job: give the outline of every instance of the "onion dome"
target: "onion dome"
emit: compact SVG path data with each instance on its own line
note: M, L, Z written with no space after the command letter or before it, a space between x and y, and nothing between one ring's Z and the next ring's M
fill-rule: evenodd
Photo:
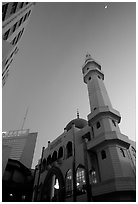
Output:
M79 118L77 118L72 120L66 125L65 129L68 131L71 129L73 124L76 125L74 126L78 128L81 129L88 125L88 123L85 119Z

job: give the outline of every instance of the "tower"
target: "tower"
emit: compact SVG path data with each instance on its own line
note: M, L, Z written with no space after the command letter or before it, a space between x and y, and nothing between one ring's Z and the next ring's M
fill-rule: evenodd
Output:
M134 165L135 157L135 146L125 135L121 134L118 124L119 124L121 118L118 111L114 110L111 103L104 84L104 75L99 64L87 53L85 62L82 69L84 80L88 87L90 106L91 111L88 117L88 121L85 120L79 117L79 113L77 109L77 117L69 122L64 129L64 132L51 142L48 141L48 146L44 150L43 154L36 167L35 179L34 184L33 201L51 202L50 201L64 202L101 201L135 201L135 163ZM130 149L131 143L133 145L132 152L130 155ZM134 157L132 160L132 153Z
M89 156L89 163L93 163L95 171L97 174L99 185L99 187L93 186L92 193L95 198L97 197L99 201L111 197L110 202L111 200L115 201L117 196L120 201L124 199L130 201L134 198L135 186L135 172L132 167L132 163L131 159L129 155L128 149L130 145L130 142L127 136L121 134L118 124L120 123L121 117L118 111L113 108L104 84L104 75L99 64L93 59L89 53L86 56L85 62L82 68L83 77L84 81L87 85L91 112L88 116L88 123L92 130L92 140L87 144L87 148Z
M23 35L26 28L26 26L31 15L33 8L35 4L34 2L3 2L2 5L2 85L4 86L7 80L10 70L10 66L12 62L14 57L18 51L19 50L18 45Z

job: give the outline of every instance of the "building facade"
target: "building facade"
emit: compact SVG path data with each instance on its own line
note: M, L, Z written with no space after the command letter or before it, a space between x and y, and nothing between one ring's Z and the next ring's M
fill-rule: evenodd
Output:
M34 8L34 3L32 2L3 2L2 5L2 85L4 86L5 83L9 74L9 69L14 57L18 51L18 45L22 37L29 19L32 12L33 6Z
M64 129L64 133L51 142L49 140L47 148L43 148L41 157L37 165L36 164L33 196L32 201L62 201L66 202L75 201L81 202L82 201L111 201L135 201L136 197L135 193L136 189L135 183L136 179L135 162L135 142L133 142L125 135L120 132L119 125L121 117L118 111L113 108L104 85L104 75L99 64L93 59L89 53L86 56L85 62L82 68L83 78L88 88L88 92L91 112L88 116L88 121L81 119L77 113L77 118L70 121Z
M3 150L2 148L3 156L3 162L6 158L5 157L6 154L5 153L6 150L4 150L8 147L10 148L10 152L8 155L8 159L11 159L16 160L20 162L28 168L31 168L33 158L36 142L37 136L37 132L35 133L29 133L29 129L25 129L27 130L17 130L5 132L3 134L2 140L2 144Z
M17 202L24 201L31 201L32 195L33 184L34 176L34 171L31 169L35 146L36 145L37 133L29 133L29 132L28 128L27 130L19 130L13 131L3 132L2 143L2 201L5 202L12 201L14 202L19 201Z

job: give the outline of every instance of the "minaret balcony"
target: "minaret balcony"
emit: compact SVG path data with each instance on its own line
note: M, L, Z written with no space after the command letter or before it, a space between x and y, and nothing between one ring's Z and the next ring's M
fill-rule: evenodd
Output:
M87 84L88 80L89 77L93 75L101 76L99 77L103 80L104 80L104 76L103 72L96 67L94 68L90 68L87 72L83 74L83 79L86 84Z
M101 107L97 107L93 112L88 115L88 123L90 124L96 121L98 121L96 120L103 116L110 116L115 119L119 124L121 120L121 118L120 113L116 110L111 107L107 106L103 106Z
M104 132L99 135L99 136L94 138L87 143L87 150L90 151L96 151L94 150L98 147L97 146L104 144L105 146L105 142L107 144L112 144L114 143L122 146L126 148L127 149L128 149L130 145L130 141L128 137L125 135L119 132L113 131L109 131L111 132Z
M87 59L82 67L82 70L84 70L86 66L86 65L91 64L95 65L95 67L98 67L101 71L101 65L100 65L96 62L94 62L96 61L92 59L88 59L88 61Z

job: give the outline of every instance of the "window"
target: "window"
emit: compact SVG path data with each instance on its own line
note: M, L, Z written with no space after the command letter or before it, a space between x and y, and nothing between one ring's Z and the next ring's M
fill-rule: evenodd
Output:
M76 173L76 179L77 193L77 194L81 195L80 194L86 193L86 184L85 173L85 169L82 167L78 167Z
M97 129L99 129L101 126L99 120L96 124Z
M29 10L27 17L29 17L29 16L31 12L31 10Z
M16 30L17 22L13 25L12 33L13 32Z
M89 80L91 80L91 77L89 77Z
M3 78L5 75L5 73L9 71L8 69L11 63L11 61L7 66L2 74Z
M18 4L18 2L13 2L10 14L16 13L15 12Z
M69 141L67 144L66 148L67 152L67 158L71 157L72 155L72 142Z
M19 37L20 39L24 31L24 27L19 33L19 35L18 33Z
M13 51L10 56L9 58L12 58L13 54L14 56L14 51Z
M87 70L89 70L89 67L87 67Z
M101 79L101 78L98 74L98 78Z
M3 36L3 40L7 40L7 39L9 35L10 29L9 30L5 32Z
M72 195L73 187L73 182L72 175L72 171L70 168L66 174L65 184L66 192L66 197L71 196Z
M114 120L112 120L113 125L116 127L116 124Z
M24 22L26 20L28 13L26 13L24 17Z
M59 159L63 157L63 149L64 148L60 147L58 153L58 159Z
M94 128L92 126L92 132L94 138Z
M90 132L87 132L86 134L82 136L82 140L83 138L86 143L91 140L91 136Z
M16 39L16 38L15 36L11 43L12 44L14 45L14 43Z
M24 2L21 2L19 8L22 8L24 4Z
M8 63L9 59L10 58L8 58L5 63L5 65Z
M56 161L57 159L57 152L55 150L52 156L52 162Z
M2 21L6 20L5 19L8 6L8 3L7 3L3 5L2 6Z
M15 54L18 52L18 48L16 47L14 51L14 55Z
M9 70L8 69L6 73L3 77L3 79L6 79L7 78L9 74ZM8 66L9 66L9 65L8 64Z
M13 46L14 44L15 46L21 37L23 33L24 29L25 28L23 28L14 39L12 42Z
M101 153L102 160L105 159L106 159L106 154L105 150L102 150Z
M12 58L13 54L13 51L12 53L8 59L6 60L5 64L6 66L10 59L12 60L9 62L11 63L13 59L11 59Z
M20 31L17 36L15 44L17 43L21 35L21 31Z
M90 169L90 180L91 184L96 184L97 182L97 180L96 171L94 167L93 166L91 171Z
M51 162L51 155L49 155L47 159L47 164L48 166Z
M125 157L125 154L123 149L121 147L120 150L122 154L123 157Z
M12 41L11 43L14 45L17 43L15 43L17 36L15 36L15 37Z
M20 32L19 36L19 40L20 39L24 31L24 27Z
M19 26L20 26L23 20L23 16L19 21L18 27Z

